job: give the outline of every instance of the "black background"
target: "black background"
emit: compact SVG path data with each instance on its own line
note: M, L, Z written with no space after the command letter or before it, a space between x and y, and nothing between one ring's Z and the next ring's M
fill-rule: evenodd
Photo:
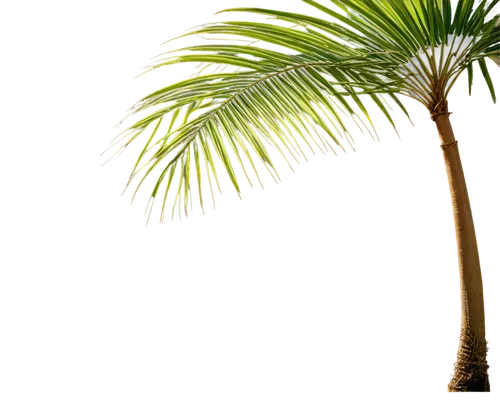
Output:
M111 201L111 192L119 190L119 176L127 173L126 161L116 161L103 177L95 177L95 223L99 239L94 255L100 272L92 290L99 310L94 317L105 367L116 380L116 387L127 387L144 374L152 381L182 382L186 389L214 390L218 393L248 393L268 381L277 393L304 385L305 395L320 390L375 393L400 391L436 397L439 377L447 375L447 345L455 342L455 267L448 264L448 204L439 199L439 154L432 151L432 130L411 128L407 145L370 145L361 137L360 161L315 161L302 177L290 177L279 193L249 194L249 209L243 209L225 193L225 217L196 217L192 225L169 227L169 233L147 235L135 232L136 224L144 221L122 201ZM192 15L207 15L207 8L216 8L214 1L163 7L161 13L150 11L147 18L138 19L131 10L111 11L101 20L101 60L107 72L102 76L103 95L101 120L108 119L136 90L127 88L128 73L143 63L160 31L174 31L177 23L190 24ZM472 198L480 200L480 247L489 249L489 336L496 336L496 264L498 256L494 252L492 221L498 217L492 196L494 175L491 168L499 113L488 113L487 98L475 96L472 104L463 104L463 90L458 88L457 127L465 128L465 159L473 161ZM96 131L96 143L101 143L108 130ZM152 388L141 383L136 389L140 394ZM282 2L281 7L295 7L295 2Z

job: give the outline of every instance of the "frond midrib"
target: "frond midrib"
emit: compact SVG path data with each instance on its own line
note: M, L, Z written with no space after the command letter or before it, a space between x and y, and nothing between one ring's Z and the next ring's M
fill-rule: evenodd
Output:
M310 62L298 65L292 65L275 72L264 75L244 88L235 93L213 110L203 116L203 121L200 121L201 125L194 129L182 150L170 161L169 166L180 157L182 152L195 140L198 134L215 115L223 110L229 104L255 86L267 80L290 72L296 70L304 68L309 68L317 66L336 65L341 65L339 61L326 61L320 61ZM155 155L152 159L162 156L164 152L168 152L173 149L168 147ZM173 135L185 126L181 126L169 135ZM337 83L341 85L341 82ZM351 84L354 82L348 82Z

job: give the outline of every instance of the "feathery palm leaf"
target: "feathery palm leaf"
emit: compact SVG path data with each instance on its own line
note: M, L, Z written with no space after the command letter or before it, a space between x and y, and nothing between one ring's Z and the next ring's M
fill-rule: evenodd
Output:
M500 65L500 16L488 19L493 8L500 0L488 1L459 0L454 11L450 0L331 0L328 7L314 0L301 0L324 14L325 19L286 11L252 8L238 8L225 11L259 14L275 19L273 23L231 21L207 24L192 30L184 36L200 35L251 40L250 44L208 44L183 48L172 53L165 53L149 70L180 63L200 63L204 65L197 76L161 89L142 99L131 109L131 115L154 110L123 132L124 148L141 136L147 136L146 143L134 167L129 181L145 170L137 189L154 170L160 172L151 196L153 203L163 189L162 221L168 192L174 191L174 206L183 204L186 215L195 179L200 202L203 208L202 182L208 182L212 190L212 179L219 186L216 164L217 156L238 194L240 187L234 163L238 163L251 184L245 165L250 166L258 177L255 160L259 159L274 177L277 173L268 151L270 145L286 157L304 156L303 147L326 149L342 148L341 140L350 138L347 120L353 121L359 127L373 126L365 104L367 99L374 102L393 125L384 97L390 98L406 113L405 109L397 95L408 96L422 103L432 113L443 112L450 89L463 71L468 70L470 91L472 86L473 64L477 62L495 101L495 94L485 59L489 57ZM218 67L208 74L211 66Z

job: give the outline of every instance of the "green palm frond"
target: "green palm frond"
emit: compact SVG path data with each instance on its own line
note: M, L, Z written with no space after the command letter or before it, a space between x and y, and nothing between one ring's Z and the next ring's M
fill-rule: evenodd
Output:
M237 164L251 185L250 168L259 179L257 161L261 162L274 178L279 179L268 148L276 148L288 162L290 158L305 157L304 148L327 150L343 149L342 140L350 142L349 121L376 133L366 106L368 99L394 124L386 100L390 99L407 114L398 94L420 101L430 112L437 112L445 104L450 90L460 74L467 69L469 74L469 91L472 87L473 63L478 63L495 100L495 93L485 60L488 56L498 63L500 56L500 16L487 19L497 2L459 0L454 11L450 0L332 0L328 7L314 0L302 0L323 13L324 18L283 11L254 8L237 8L224 11L261 15L273 19L271 23L236 21L208 24L195 28L182 37L193 35L248 40L250 44L215 43L187 47L161 55L147 71L180 63L197 63L201 65L198 75L159 90L142 99L131 110L132 115L150 112L123 132L120 141L125 141L120 150L124 149L137 139L144 137L146 142L133 169L129 182L142 173L137 190L154 170L160 171L151 196L152 203L162 194L162 221L168 194L173 192L174 203L187 214L194 190L204 208L203 185L219 186L217 158L239 194L240 185L236 170Z
M487 21L488 16L498 1L489 2L485 1L463 0L458 1L454 14L450 0L398 0L382 2L371 0L330 0L347 14L343 21L366 36L370 36L372 40L371 46L366 46L372 51L390 49L394 51L391 55L394 62L394 66L405 79L400 92L421 102L432 112L445 102L450 91L457 78L471 64L488 56L498 55L498 45L500 41L497 16ZM319 6L314 0L303 0L307 3ZM337 18L337 14L329 13Z

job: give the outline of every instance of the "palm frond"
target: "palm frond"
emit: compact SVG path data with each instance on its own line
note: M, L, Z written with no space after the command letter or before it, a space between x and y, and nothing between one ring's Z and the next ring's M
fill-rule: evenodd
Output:
M213 185L219 187L220 164L237 192L241 192L237 169L241 169L247 180L252 184L250 169L260 182L258 163L262 164L275 179L280 179L268 149L275 148L290 165L290 160L305 157L304 147L325 151L343 149L342 140L351 144L350 122L377 136L366 104L367 100L376 106L394 127L394 122L385 101L390 99L409 116L398 95L408 96L422 103L432 113L445 104L450 90L460 74L468 69L470 92L472 87L473 65L477 61L495 101L495 93L485 60L488 56L500 64L500 16L488 17L499 0L488 1L459 0L454 11L450 0L332 0L329 7L314 0L301 0L323 13L324 18L284 11L255 8L235 8L224 11L261 15L272 19L272 23L232 21L202 25L181 36L214 37L215 43L191 46L162 54L146 72L181 63L199 63L198 75L159 90L140 100L131 110L131 115L150 112L124 131L119 142L124 141L121 151L142 136L147 138L129 179L129 183L142 172L136 193L148 176L158 169L159 173L151 195L151 211L156 198L162 193L161 221L163 220L167 195L173 192L175 206L187 213L195 191L204 208L203 186L208 183L213 194ZM228 44L221 39L241 39L249 44Z

